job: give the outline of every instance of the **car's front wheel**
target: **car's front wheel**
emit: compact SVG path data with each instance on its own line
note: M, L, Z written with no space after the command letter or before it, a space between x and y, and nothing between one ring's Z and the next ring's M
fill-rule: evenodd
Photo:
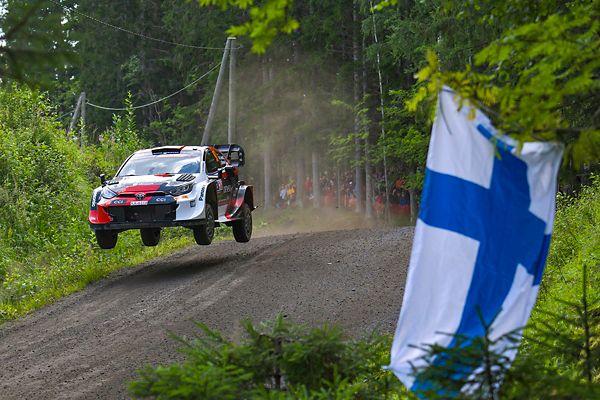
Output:
M244 202L240 211L240 219L233 223L233 233L234 237L237 242L247 242L250 240L252 233L252 216L250 206Z
M116 245L118 238L118 233L110 230L95 230L96 239L98 244L101 249L113 249Z
M160 238L161 229L159 228L147 228L143 229L140 229L140 234L142 241L145 246L155 246L159 244Z
M206 223L200 226L194 227L193 230L195 240L198 245L210 245L214 237L215 231L215 219L214 208L211 204L207 204L205 212Z

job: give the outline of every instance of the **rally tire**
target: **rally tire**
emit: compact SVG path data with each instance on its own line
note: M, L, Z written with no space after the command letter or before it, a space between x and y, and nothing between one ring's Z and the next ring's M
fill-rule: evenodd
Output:
M142 241L145 246L157 246L160 240L161 229L159 228L142 228L144 229L140 229L140 234Z
M214 206L211 204L207 204L205 213L206 223L203 225L193 228L194 239L198 245L210 245L214 237L215 231L215 215Z
M98 245L101 249L113 249L116 245L118 238L118 233L110 230L95 230L95 234Z
M244 202L240 210L240 219L235 221L232 226L233 230L233 234L236 241L242 243L248 242L250 240L252 233L252 216L250 206Z

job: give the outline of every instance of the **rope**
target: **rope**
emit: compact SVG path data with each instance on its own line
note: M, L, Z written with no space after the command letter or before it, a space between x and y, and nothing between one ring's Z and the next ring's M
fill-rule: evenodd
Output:
M84 13L80 11L73 7L69 7L58 2L54 0L47 0L64 9L67 9L79 15L91 20L95 22L114 29L136 36L149 40L161 43L166 44L196 49L213 50L222 50L222 48L214 47L199 46L175 42L153 37L118 26L104 21Z
M214 66L208 71L204 74L189 84L178 90L164 97L146 104L131 107L119 108L108 107L102 106L86 101L86 104L92 107L103 110L114 111L125 111L129 109L139 109L143 108L159 103L168 99L178 94L192 86L208 75L218 67L220 66L220 62Z

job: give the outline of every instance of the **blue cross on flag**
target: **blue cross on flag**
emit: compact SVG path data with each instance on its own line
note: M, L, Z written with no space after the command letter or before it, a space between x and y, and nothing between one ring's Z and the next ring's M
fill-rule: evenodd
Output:
M535 302L549 246L554 214L557 176L563 149L561 144L545 142L524 143L520 149L512 138L498 134L485 114L465 106L460 108L455 92L445 87L440 94L429 150L420 212L416 227L407 281L400 315L391 352L391 362L389 367L409 389L418 390L421 383L414 380L413 369L426 367L424 345L436 344L450 348L457 345L456 336L475 338L484 334L483 318L486 324L492 322L491 335L494 340L525 325ZM514 359L515 351L507 356Z

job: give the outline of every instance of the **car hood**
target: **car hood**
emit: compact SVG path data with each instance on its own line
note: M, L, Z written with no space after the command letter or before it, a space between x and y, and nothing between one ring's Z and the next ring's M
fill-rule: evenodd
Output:
M146 192L156 192L165 191L166 187L171 187L193 182L198 174L177 174L175 175L153 175L135 176L117 177L110 181L107 185L109 189L118 194Z

